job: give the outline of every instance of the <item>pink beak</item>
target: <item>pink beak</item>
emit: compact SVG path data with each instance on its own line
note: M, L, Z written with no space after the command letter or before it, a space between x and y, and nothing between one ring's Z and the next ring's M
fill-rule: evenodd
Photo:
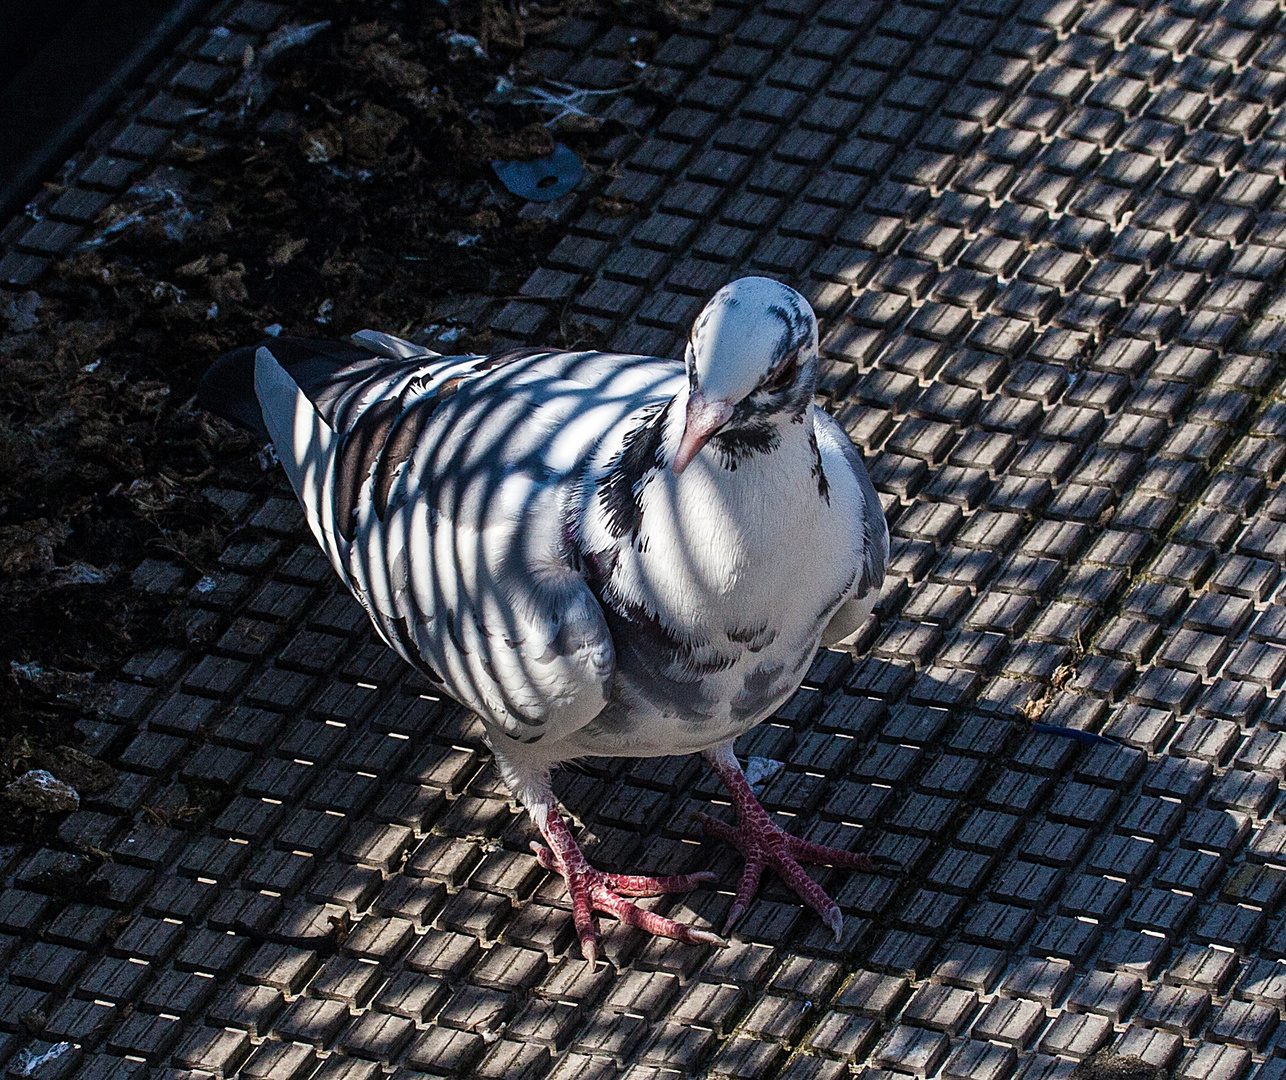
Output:
M671 468L675 476L681 475L711 437L732 417L733 405L721 400L707 401L698 389L690 393L687 405L684 432Z

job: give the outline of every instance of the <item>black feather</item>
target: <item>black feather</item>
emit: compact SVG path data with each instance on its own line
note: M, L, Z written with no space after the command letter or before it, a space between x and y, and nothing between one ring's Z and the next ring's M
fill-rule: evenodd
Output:
M397 418L384 442L375 468L373 494L373 504L377 517L382 521L385 517L398 469L412 454L431 417L444 400L452 395L449 391L445 396L425 396L411 403Z
M717 450L721 467L734 472L740 462L758 454L772 453L780 444L780 433L772 423L761 419L749 422L742 426L729 426L723 429L711 439L711 443Z
M249 346L232 351L218 358L210 367L199 383L197 393L198 401L203 409L254 433L266 442L270 439L254 389L255 356L258 346Z
M812 474L816 483L819 496L829 505L830 501L829 494L829 482L826 476L820 451L814 430L810 430L808 435L809 445L814 459L811 469Z
M628 535L636 539L643 515L641 499L646 480L658 469L664 466L663 443L666 419L671 403L667 401L650 407L644 414L644 419L625 438L621 449L611 460L599 494L606 516L607 529L616 538Z
M357 379L365 379L388 362L371 355L369 350L345 343L286 337L262 339L258 344L231 351L215 361L198 385L198 400L203 408L257 434L266 441L270 439L255 392L254 379L256 354L259 348L266 347L332 426L335 400ZM344 378L336 378L342 371Z
M399 402L395 399L386 399L372 403L345 434L338 456L335 479L335 517L341 536L347 541L352 542L356 531L355 510L360 492L374 465L383 453L388 435L399 415Z

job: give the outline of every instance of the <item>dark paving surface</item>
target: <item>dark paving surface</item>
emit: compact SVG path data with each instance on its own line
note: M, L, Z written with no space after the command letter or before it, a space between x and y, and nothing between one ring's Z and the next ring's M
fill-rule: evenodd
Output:
M763 800L799 833L898 857L901 875L823 874L847 918L839 946L778 886L768 884L727 950L692 949L609 927L597 971L577 960L563 890L526 851L531 829L507 801L469 715L429 696L373 638L356 603L338 594L289 494L241 510L259 538L230 543L220 572L190 587L175 567L145 563L140 588L185 590L217 642L202 656L166 648L137 657L117 687L114 723L86 724L91 746L121 767L120 783L67 820L59 846L10 865L0 908L8 981L0 990L1 1052L40 1080L138 1078L148 1067L268 1080L371 1080L381 1071L517 1078L836 1077L856 1069L991 1080L1060 1078L1101 1046L1172 1067L1183 1080L1276 1080L1286 1067L1279 1017L1286 1006L1286 811L1277 790L1286 770L1286 607L1272 602L1286 561L1286 401L1277 398L1286 313L1278 285L1286 265L1286 37L1268 0L1142 7L1063 0L924 2L773 0L718 8L706 25L662 43L654 65L680 100L605 192L613 200L573 220L548 265L490 323L500 335L535 341L559 319L579 318L621 348L670 353L706 294L733 274L760 271L797 283L824 318L829 402L866 452L895 532L891 577L858 659L826 654L782 715L744 739L742 754L785 763L763 786ZM739 862L697 836L686 815L724 797L703 766L684 759L608 764L600 777L563 776L561 791L599 865L676 870L713 864L724 888L661 904L676 918L719 924ZM532 60L567 83L602 86L619 74L614 37L574 23ZM1032 719L1110 734L1119 744L1088 744L1030 731ZM222 791L210 825L184 825L187 791ZM28 240L0 266L15 282L44 249ZM111 853L66 903L50 897L92 870L77 846ZM19 1033L30 1009L50 1017L39 1041Z
M6 5L5 37L0 38L0 193L0 221L11 217L40 189L40 180L80 145L129 88L138 83L212 3L206 0L16 0Z
M259 41L285 17L288 7L265 0L225 0L212 6L201 25L192 26L175 49L118 108L53 179L67 187L61 194L39 193L28 206L37 212L18 215L0 230L0 289L19 289L36 283L54 259L70 252L99 213L145 173L168 148L173 138L216 105L215 98L234 81L242 54L233 51L251 41ZM137 81L133 67L196 20L205 0L148 0L121 16L108 0L86 3L78 13L82 22L62 33L32 60L49 66L60 49L78 66L62 85L50 90L41 71L19 71L0 95L0 129L5 133L5 163L0 169L0 194L15 200L33 182L27 171L46 157L49 145L62 142L58 125L88 122ZM24 117L20 98L24 93L39 99ZM91 44L100 24L107 24L98 47ZM93 55L81 64L83 50Z

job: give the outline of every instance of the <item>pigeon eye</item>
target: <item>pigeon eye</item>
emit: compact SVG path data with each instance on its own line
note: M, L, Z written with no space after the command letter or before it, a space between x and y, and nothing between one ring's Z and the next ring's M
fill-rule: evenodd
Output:
M774 371L769 373L768 377L761 383L761 388L771 393L777 393L787 388L795 379L798 368L797 356L792 356L789 360L782 364Z

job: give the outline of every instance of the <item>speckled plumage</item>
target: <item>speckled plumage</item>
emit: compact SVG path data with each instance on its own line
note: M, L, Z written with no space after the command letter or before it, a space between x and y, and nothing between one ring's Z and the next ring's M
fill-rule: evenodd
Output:
M388 644L482 716L503 776L550 840L556 862L572 858L551 833L550 766L582 756L650 756L715 750L763 720L796 689L820 643L841 641L865 621L883 579L889 541L880 506L858 454L840 427L811 403L817 376L816 323L805 299L779 283L751 277L718 292L696 320L684 362L614 354L526 350L492 357L443 357L373 331L331 351L299 341L265 343L253 357L254 387L266 426L319 541ZM218 412L241 415L211 390L205 397ZM685 452L679 443L704 422L701 437ZM231 361L206 379L212 385L231 376Z

